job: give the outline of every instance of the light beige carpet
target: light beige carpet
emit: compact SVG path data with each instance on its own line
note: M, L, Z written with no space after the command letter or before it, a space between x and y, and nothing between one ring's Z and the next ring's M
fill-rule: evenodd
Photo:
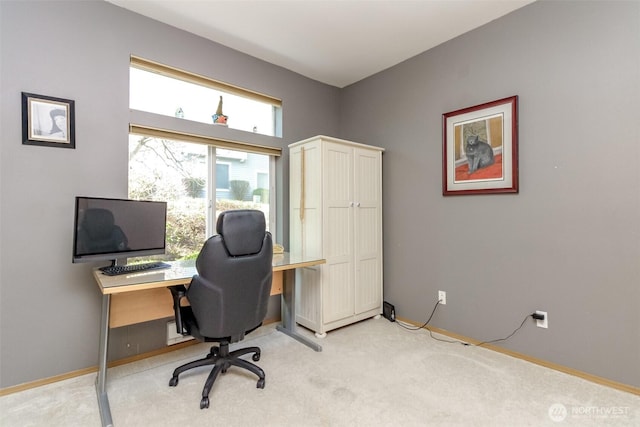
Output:
M108 377L108 390L114 426L493 426L640 426L640 397L599 385L482 348L449 344L431 339L425 330L408 331L384 319L371 319L329 333L325 339L316 339L309 331L301 330L322 344L323 352L315 352L287 336L276 331L274 325L266 326L248 336L241 345L259 345L262 349L262 358L258 363L266 372L266 389L256 389L256 377L234 367L219 377L210 395L210 409L199 410L200 394L209 368L196 369L182 375L177 388L167 386L173 369L183 363L204 356L210 346L202 344L112 369ZM0 398L0 423L1 427L28 426L101 426L94 386L95 373Z

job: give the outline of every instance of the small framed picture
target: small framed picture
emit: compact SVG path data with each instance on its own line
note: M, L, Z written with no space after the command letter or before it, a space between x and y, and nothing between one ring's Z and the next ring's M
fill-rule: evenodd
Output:
M443 196L456 195L511 193L518 193L518 138L517 95L483 104L443 114Z
M34 94L22 92L22 124L23 144L67 148L75 149L75 122L74 101L70 100Z

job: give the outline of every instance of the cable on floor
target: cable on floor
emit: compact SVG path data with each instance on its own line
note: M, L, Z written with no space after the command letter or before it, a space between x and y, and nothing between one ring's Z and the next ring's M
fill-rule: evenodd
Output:
M466 346L484 346L482 345L498 342L505 341L514 335L522 328L529 317L533 318L533 314L526 315L519 326L509 335L503 338L479 342L478 344L473 344L458 340L446 340L435 337L430 329L426 327L433 317L440 303L438 300L429 317L425 323L420 326L412 326L396 319L396 323L401 327L407 330L414 331L422 329L426 329L428 331L431 338L437 341L453 344L460 344Z

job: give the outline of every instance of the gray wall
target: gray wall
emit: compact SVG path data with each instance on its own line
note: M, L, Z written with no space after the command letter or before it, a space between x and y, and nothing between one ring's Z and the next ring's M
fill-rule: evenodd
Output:
M395 304L398 316L418 322L425 322L436 302L438 289L447 291L447 305L438 307L432 325L479 340L502 338L519 326L525 315L540 309L549 313L549 329L536 328L532 319L510 340L498 344L508 349L630 385L640 387L640 279L640 157L640 2L542 2L537 2L343 90L341 108L341 137L384 147L384 267L385 299ZM518 94L519 100L520 194L442 197L442 113Z
M284 135L282 139L247 135L256 142L285 148L289 143L318 134L337 134L339 90L331 87L101 1L15 2L2 0L0 4L1 95L0 106L0 184L1 188L0 225L0 388L97 365L100 295L90 272L92 265L71 263L73 204L75 195L122 197L127 195L129 102L128 97L129 55L134 54L278 97L283 100ZM21 144L21 91L76 100L76 150L28 146ZM147 351L164 341L164 322L153 322L114 330L110 353L113 357ZM279 191L279 241L288 241L288 205L288 166L287 149L278 161ZM243 138L246 133L202 125L213 136Z
M425 320L435 303L438 289L447 291L448 304L438 309L433 325L480 340L504 337L519 325L525 315L537 309L549 311L550 327L545 331L529 323L503 347L617 381L640 387L640 373L635 365L640 356L640 191L639 90L640 4L636 2L538 2L341 91L102 2L0 2L1 91L0 110L0 236L0 388L96 365L100 297L86 265L71 265L72 201L75 194L121 196L127 193L128 60L130 53L170 64L283 98L285 126L280 146L321 133L384 147L385 299L394 303L400 316L418 322ZM519 195L441 197L441 113L513 95L520 96L520 191ZM77 150L20 145L20 91L63 97L76 100ZM162 336L163 325L153 322L115 331L112 348L131 343L134 351L144 351L150 336ZM287 243L288 160L286 154L278 163L280 231Z

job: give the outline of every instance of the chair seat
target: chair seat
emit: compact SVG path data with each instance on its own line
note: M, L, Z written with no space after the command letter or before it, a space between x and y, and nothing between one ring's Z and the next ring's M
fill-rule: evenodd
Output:
M234 343L240 340L233 340L231 336L223 337L208 337L201 334L196 320L194 316L193 311L190 306L182 306L180 309L182 318L182 322L185 329L185 335L190 335L202 342L225 342ZM244 335L251 333L262 325L262 321L258 325L245 331Z

